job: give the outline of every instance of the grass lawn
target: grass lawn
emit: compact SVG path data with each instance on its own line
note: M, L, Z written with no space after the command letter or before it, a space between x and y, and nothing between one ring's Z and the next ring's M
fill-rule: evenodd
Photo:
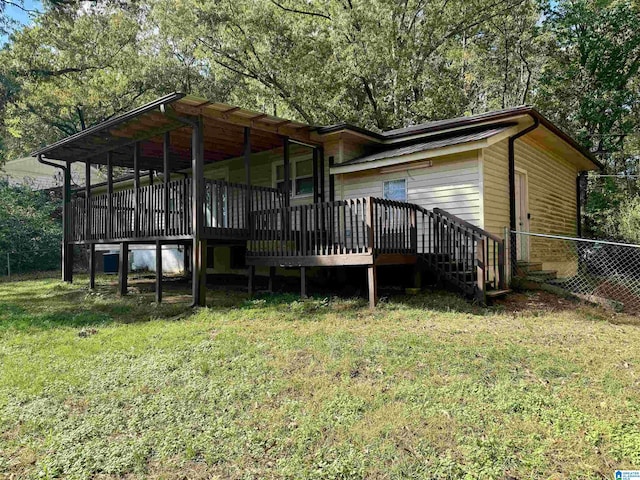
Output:
M183 296L157 307L150 292L120 300L104 277L96 293L86 290L86 277L73 285L42 279L0 284L0 478L495 478L499 479L564 478L613 478L614 469L640 468L640 320L561 300L548 307L538 294L521 294L507 304L486 309L470 305L451 294L436 293L390 299L371 312L363 300L300 300L284 295L249 300L243 293L209 291L210 308L191 311Z

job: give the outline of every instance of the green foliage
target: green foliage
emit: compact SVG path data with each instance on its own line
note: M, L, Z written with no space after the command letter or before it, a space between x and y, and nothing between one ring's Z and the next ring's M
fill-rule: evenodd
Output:
M373 312L361 300L306 300L290 306L291 297L282 295L250 302L241 292L209 291L209 307L194 312L186 302L175 301L187 291L166 292L169 303L154 305L152 290L126 298L116 298L113 277L98 277L98 292L88 294L83 275L76 286L45 279L0 284L0 476L19 478L283 478L343 479L362 478L549 478L560 473L568 478L602 478L611 474L611 468L631 468L639 462L637 367L640 363L638 325L610 325L611 314L569 302L564 309L537 310L535 299L524 297L517 312L475 307L450 294L434 292L409 298L393 298Z
M23 155L41 145L73 133L174 89L315 124L328 124L345 121L380 130L531 102L597 154L609 173L639 175L640 129L640 8L634 0L476 0L461 2L426 2L419 0L317 0L147 0L139 2L47 2L32 25L15 32L0 55L1 161ZM639 194L636 183L619 182L600 192L598 183L591 190L598 198L589 204L585 234L600 237L623 238L617 226L620 201Z
M620 223L619 227L621 235L625 240L636 244L640 244L640 197L636 197L627 200L626 202L622 204L620 214Z
M60 241L62 232L60 214L61 202L56 198L44 192L36 192L22 186L10 186L5 182L0 181L0 249L0 270L2 275L7 275L7 255L8 253L12 273L57 269L60 264Z

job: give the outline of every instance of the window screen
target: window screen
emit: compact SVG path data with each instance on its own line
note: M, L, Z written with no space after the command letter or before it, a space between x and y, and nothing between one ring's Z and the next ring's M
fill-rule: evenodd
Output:
M407 196L406 179L401 179L399 180L384 181L383 186L383 198L385 199L397 201L407 201Z

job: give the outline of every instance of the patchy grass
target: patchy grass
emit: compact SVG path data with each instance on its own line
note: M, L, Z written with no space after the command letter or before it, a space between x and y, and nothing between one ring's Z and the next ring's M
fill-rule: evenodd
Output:
M472 306L453 295L440 293L392 299L370 312L362 300L299 299L283 295L248 300L243 293L209 291L210 308L190 311L185 293L175 289L172 302L156 307L149 292L119 300L104 277L96 294L87 292L83 278L74 286L43 279L0 284L0 475L9 478L353 478L611 478L614 468L640 468L640 329L635 318L616 315L563 300L551 304L535 294L522 295L490 310Z

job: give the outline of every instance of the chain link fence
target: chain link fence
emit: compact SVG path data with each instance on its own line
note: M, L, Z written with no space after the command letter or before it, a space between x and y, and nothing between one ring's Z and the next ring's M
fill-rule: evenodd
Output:
M22 274L32 272L49 271L58 269L60 264L60 255L55 255L48 254L39 256L33 252L16 250L8 251L4 251L0 250L0 281L9 281Z
M563 292L568 292L588 301L604 305L627 313L640 314L640 245L522 232L511 232L515 236L519 254L530 260L518 262L513 278L526 286L545 285Z

